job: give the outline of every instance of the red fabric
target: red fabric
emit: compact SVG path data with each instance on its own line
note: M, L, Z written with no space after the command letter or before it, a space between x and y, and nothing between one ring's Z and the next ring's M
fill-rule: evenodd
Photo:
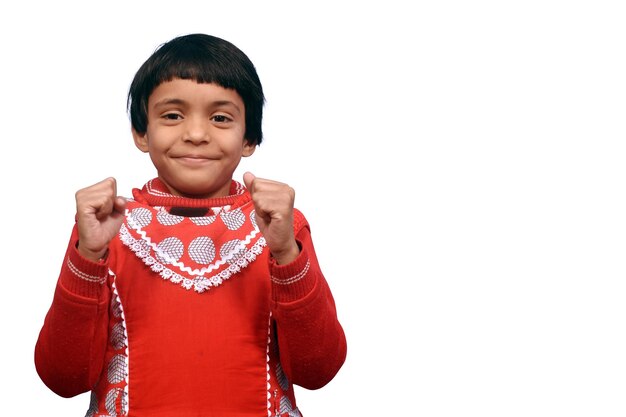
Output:
M190 416L255 416L298 414L292 383L311 389L321 388L332 379L345 360L346 340L337 318L333 297L316 259L308 223L299 211L295 212L295 232L302 253L289 265L276 265L255 225L250 195L239 183L233 182L230 197L210 200L187 199L168 195L159 180L152 180L141 190L134 190L134 201L129 201L126 219L118 237L111 242L106 260L96 263L83 259L76 250L77 232L73 231L52 302L35 349L35 361L40 377L49 388L61 396L72 396L92 390L92 402L87 416L126 415L131 417ZM171 207L213 207L204 218L186 218L169 215L166 210Z

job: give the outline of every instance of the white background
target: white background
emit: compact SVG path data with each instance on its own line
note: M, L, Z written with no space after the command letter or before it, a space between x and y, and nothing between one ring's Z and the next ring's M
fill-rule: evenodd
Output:
M17 2L3 4L0 16L0 64L2 265L0 415L83 416L89 403L87 395L63 400L44 387L33 367L33 348L51 298L74 216L74 191L109 176L116 176L122 196L155 175L148 158L133 147L125 107L126 93L135 71L158 45L184 33L203 32L225 38L241 48L255 63L267 96L264 145L240 167L261 176L287 182L297 190L296 205L309 217L321 264L333 291L348 340L348 359L335 379L319 391L296 391L304 416L626 416L625 251L626 12L619 1L531 1L323 2L217 2L205 1Z

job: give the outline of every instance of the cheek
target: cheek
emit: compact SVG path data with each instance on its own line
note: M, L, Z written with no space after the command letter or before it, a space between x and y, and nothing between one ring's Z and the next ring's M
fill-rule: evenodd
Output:
M163 137L156 131L148 131L148 144L150 151L157 150L162 150L164 145Z

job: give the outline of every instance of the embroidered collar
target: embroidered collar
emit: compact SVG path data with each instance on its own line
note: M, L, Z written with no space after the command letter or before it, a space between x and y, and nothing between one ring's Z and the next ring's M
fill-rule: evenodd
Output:
M231 195L212 199L196 199L174 196L164 190L165 186L156 178L147 183L141 190L137 189L133 190L134 200L129 200L125 215L125 221L120 230L119 236L122 242L156 274L187 289L193 289L200 293L212 287L218 286L245 268L262 253L266 244L256 224L254 208L249 194L241 184L234 181L231 186ZM211 208L210 212L203 216L189 217L179 216L167 210L172 207Z

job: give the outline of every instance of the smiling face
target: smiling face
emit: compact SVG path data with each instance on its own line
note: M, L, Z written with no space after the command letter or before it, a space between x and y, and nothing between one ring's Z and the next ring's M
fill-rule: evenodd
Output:
M144 135L132 130L136 146L142 151L150 154L151 159L157 170L159 179L165 184L173 195L196 198L208 198L225 196L229 194L232 176L242 157L251 156L256 147L245 140L245 106L237 91L208 83L198 83L192 80L176 79L162 83L156 87L148 99L147 129Z

